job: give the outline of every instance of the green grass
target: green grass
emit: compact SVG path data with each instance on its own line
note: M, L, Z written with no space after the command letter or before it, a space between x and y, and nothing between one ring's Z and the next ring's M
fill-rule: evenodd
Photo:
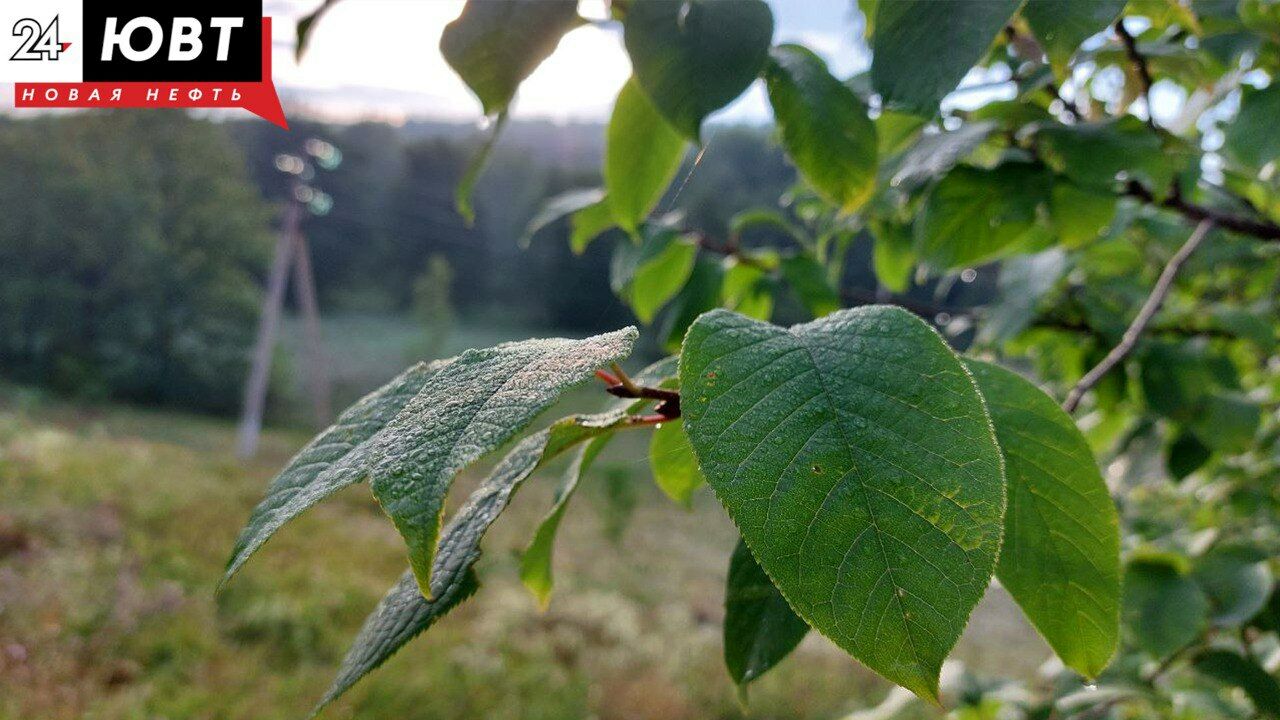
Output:
M114 406L74 405L0 387L0 720L302 718L323 692L359 623L405 566L402 543L362 486L345 492L289 526L257 556L219 599L212 592L235 536L268 479L307 438L296 432L269 431L258 459L245 465L232 459L234 428L230 422ZM723 581L736 533L709 493L700 493L692 513L676 508L651 486L644 459L647 436L638 431L615 443L587 480L561 530L556 557L557 588L550 609L542 614L517 580L517 556L548 503L556 472L535 477L490 534L480 568L484 585L477 597L418 639L331 709L325 717L442 719L735 718L743 716L720 662ZM751 689L752 718L832 718L879 701L890 687L812 634L795 655ZM1047 653L998 590L980 609L957 655L975 669L1030 676ZM619 523L617 498L630 496L636 508L628 523ZM460 481L456 497L475 481L470 477ZM606 530L622 526L616 545Z

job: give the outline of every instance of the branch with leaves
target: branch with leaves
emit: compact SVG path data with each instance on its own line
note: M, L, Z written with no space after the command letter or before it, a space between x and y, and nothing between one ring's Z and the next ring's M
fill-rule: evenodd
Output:
M354 406L289 464L251 516L228 569L228 577L286 521L338 489L365 480L405 540L409 569L366 622L324 703L328 703L475 591L480 539L524 480L563 452L577 454L521 563L521 577L541 606L549 602L555 530L580 479L618 430L651 431L650 466L657 486L683 506L705 484L741 532L726 584L725 662L740 690L785 659L812 629L864 665L925 700L941 703L940 670L988 584L997 577L1064 666L1051 682L1015 701L970 682L980 700L1012 716L1089 717L1065 697L1088 678L1113 683L1108 664L1184 672L1208 693L1226 683L1260 713L1279 716L1280 687L1251 654L1200 644L1209 627L1241 629L1241 638L1276 633L1274 499L1259 490L1280 468L1280 434L1264 403L1276 386L1278 260L1266 244L1216 243L1213 270L1175 283L1214 228L1267 241L1280 240L1273 172L1280 157L1272 126L1280 105L1280 86L1245 89L1235 110L1218 97L1201 110L1230 115L1220 149L1193 135L1172 137L1150 117L1156 81L1193 88L1217 86L1215 73L1280 72L1272 27L1252 2L1214 9L1202 28L1193 8L1175 2L1140 20L1162 50L1145 54L1125 25L1146 6L1115 0L1082 3L1000 0L966 5L963 24L950 3L879 0L868 20L872 62L866 77L836 78L821 57L801 44L774 44L773 11L761 0L647 0L611 4L634 75L619 92L608 126L600 188L578 188L551 200L525 235L561 233L578 253L594 242L611 244L610 285L672 357L630 377L621 366L638 337L634 328L582 340L526 340L417 366ZM778 205L730 219L727 243L671 212L689 175L671 190L692 146L704 157L707 117L730 103L761 79L798 186ZM443 33L441 51L493 118L506 117L520 84L582 20L574 0L471 0ZM527 426L567 389L595 376L616 400L600 414L568 416L532 433ZM943 102L975 68L1016 78L1014 97L958 113ZM517 443L446 525L440 515L455 475L509 440ZM1098 463L1142 446L1163 448L1165 474L1115 479L1118 509ZM1127 67L1147 105L1146 122L1096 95L1104 71ZM994 267L999 281L963 309L917 300L974 279ZM930 324L945 313L977 327L973 346L961 355ZM851 267L869 239L875 290L850 287ZM1069 415L1091 391L1099 417L1086 438ZM1199 202L1199 193L1229 191L1247 210L1240 215ZM1185 186L1207 164L1225 168L1223 186ZM1143 699L1116 688L1099 715ZM1066 385L1089 368L1060 405L1040 387ZM1096 361L1093 346L1123 329L1119 342ZM1166 303L1199 313L1157 322ZM1220 501L1207 509L1196 494L1209 484ZM1249 38L1240 53L1215 34ZM1150 290L1139 281L1157 267L1160 276ZM1133 360L1137 382L1115 369Z

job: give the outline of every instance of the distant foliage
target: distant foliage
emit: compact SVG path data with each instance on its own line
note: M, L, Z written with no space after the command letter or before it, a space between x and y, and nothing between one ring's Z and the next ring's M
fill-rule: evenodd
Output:
M239 155L217 126L171 113L91 113L0 124L0 154L6 166L0 178L0 373L9 379L45 384L66 392L223 411L237 407L260 304L259 282L270 253L269 210L248 184Z

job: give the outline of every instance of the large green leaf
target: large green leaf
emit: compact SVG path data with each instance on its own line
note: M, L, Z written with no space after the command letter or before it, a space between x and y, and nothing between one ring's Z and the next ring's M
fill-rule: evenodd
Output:
M1239 111L1234 121L1226 126L1224 151L1232 160L1249 169L1257 171L1280 156L1280 133L1276 132L1275 121L1280 115L1280 83L1274 82L1263 90L1247 87L1242 90Z
M875 187L877 164L877 137L875 125L868 116L867 106L845 85L831 75L822 59L805 47L790 44L774 47L764 75L770 101L781 130L782 142L802 175L816 191L845 212L855 211L869 198Z
M686 507L691 507L693 493L705 483L680 420L661 424L652 435L649 450L650 465L655 481L659 488L673 500Z
M582 340L555 339L514 342L488 349L469 351L439 369L393 421L370 440L373 462L368 470L374 495L408 544L410 564L424 593L430 593L430 576L445 497L456 473L513 437L567 389L589 378L595 369L628 356L638 333L634 327Z
M1125 568L1122 616L1127 635L1140 648L1159 658L1165 657L1189 644L1202 632L1207 621L1209 608L1208 600L1195 582L1185 575L1178 563L1163 557L1156 556L1131 560Z
M807 634L809 627L792 609L755 560L746 544L739 540L731 558L728 574L725 600L724 637L724 656L729 675L742 688L765 673L792 652Z
M756 559L802 618L872 669L924 697L936 700L939 668L991 578L999 547L1005 501L1001 459L981 396L960 360L931 327L899 307L869 306L835 313L814 322L785 329L721 310L703 315L688 331L680 367L685 427L705 476L732 517Z
M372 460L370 439L392 421L438 370L452 361L440 360L429 364L419 363L385 385L369 394L342 413L333 425L318 435L297 454L271 483L264 498L253 510L246 526L240 533L219 585L220 589L279 528L317 503L342 489L364 481L367 476L367 466Z
M625 84L616 101L608 127L603 175L613 216L621 227L633 233L658 203L680 167L687 142L656 110L633 78Z
M563 35L583 22L577 15L577 0L468 0L461 14L444 28L440 42L440 49L445 59L481 101L485 114L491 115L505 111L521 83L554 51Z
M480 555L480 543L488 529L506 507L515 491L535 470L576 444L611 433L627 421L626 412L613 411L596 415L577 416L561 419L548 428L527 437L513 448L469 497L443 530L430 577L430 593L424 593L414 572L406 571L366 620L341 665L337 676L316 709L317 713L388 659L403 646L475 592L479 585L471 569Z
M1197 655L1193 664L1197 671L1228 685L1242 688L1258 712L1265 717L1280 718L1280 682L1255 661L1230 650L1214 649Z
M737 98L759 74L766 62L773 32L773 16L768 6L760 0L644 0L627 4L625 18L624 41L638 82L660 113L681 133L695 141L699 140L701 123L706 116Z
M1039 40L1055 70L1062 74L1076 50L1086 39L1106 29L1122 12L1128 0L1028 0L1020 12Z
M1040 166L1022 163L1006 163L989 170L965 166L955 168L933 188L926 199L922 213L915 225L916 250L923 260L940 270L978 264L998 258L1016 248L1035 229L1040 207L1047 200L1052 177Z
M961 7L949 2L933 0L881 0L876 6L872 44L873 54L871 70L872 83L887 107L906 110L927 117L935 115L943 98L955 88L966 74L984 55L996 37L1018 8L1023 0L969 0Z
M1004 459L1008 498L997 577L1066 665L1090 679L1099 675L1115 652L1119 635L1120 575L1118 515L1086 440L1060 405L1029 381L998 366L975 360L966 361L984 397Z

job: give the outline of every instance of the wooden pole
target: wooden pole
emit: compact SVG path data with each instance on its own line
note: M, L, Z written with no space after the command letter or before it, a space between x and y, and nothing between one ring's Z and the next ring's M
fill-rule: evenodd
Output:
M317 426L323 428L332 421L331 390L323 347L319 309L308 241L300 231L295 234L294 255L294 286L295 298L304 320L304 332L307 349L310 392Z
M292 197L287 207L283 226L276 244L275 254L268 278L268 288L260 318L251 371L246 384L242 417L237 438L237 455L243 459L251 458L256 452L261 431L273 351L278 330L289 273L303 207Z

